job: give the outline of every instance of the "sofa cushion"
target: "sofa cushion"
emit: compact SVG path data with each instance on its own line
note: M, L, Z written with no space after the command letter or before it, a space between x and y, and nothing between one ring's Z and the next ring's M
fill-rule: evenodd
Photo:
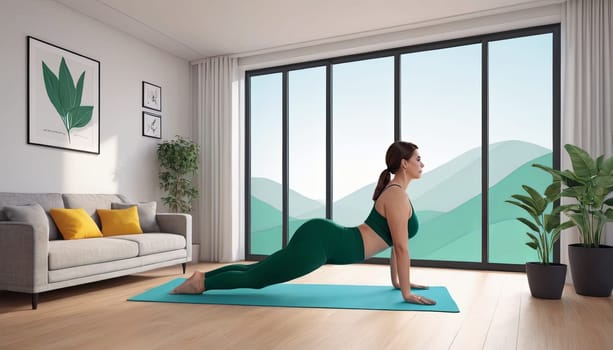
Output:
M128 202L125 196L117 194L62 194L63 202L65 208L83 208L94 220L99 227L102 225L96 212L97 209L111 209L111 202Z
M138 244L128 240L109 238L95 238L83 240L61 240L49 242L49 270L56 270L66 268L113 261L132 258L138 256Z
M113 239L118 239L127 240L138 244L139 250L139 256L143 256L163 252L186 248L186 241L184 236L176 234L160 233L145 233L147 234L135 235L129 235L113 236Z
M80 208L76 209L56 208L51 208L50 213L53 218L55 223L59 229L64 239L68 240L90 238L102 237L102 234L96 224L84 209Z
M128 234L140 234L143 232L140 225L138 213L136 205L125 209L98 209L97 213L101 221L103 237L110 236Z
M156 268L181 263L186 260L186 250L176 250L174 251L133 258L74 267L57 270L49 270L48 277L50 283L63 283L64 286L86 283L108 278L122 276L127 274L150 270Z
M144 233L145 232L161 232L156 218L157 203L154 201L150 202L130 203L121 203L115 202L111 203L111 209L124 209L128 208L132 206L137 206L140 225Z
M0 221L4 221L8 220L2 208L8 205L25 205L37 203L45 210L47 217L49 228L49 239L54 240L62 238L49 213L50 208L64 207L64 203L61 194L57 193L22 193L0 192Z
M47 215L42 207L38 204L30 204L32 205L4 206L4 211L9 221L25 222L31 224L36 232L45 232L48 236L49 232L49 224Z

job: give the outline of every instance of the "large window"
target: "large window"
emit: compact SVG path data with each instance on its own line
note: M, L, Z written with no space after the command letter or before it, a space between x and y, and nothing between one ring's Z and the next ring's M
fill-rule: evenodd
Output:
M481 151L482 119L481 96L481 44L469 44L454 47L410 53L401 56L401 139L414 141L420 148L420 154L425 165L423 178L411 184L409 191L420 221L420 232L411 243L411 254L414 259L481 262L481 172L482 162Z
M326 88L326 68L321 67L290 71L288 75L288 138L289 157L288 168L288 194L289 236L291 237L299 225L309 218L326 217Z
M251 221L249 231L250 253L267 255L282 247L283 224L282 215L283 200L282 193L282 151L283 147L282 134L282 74L276 74L264 75L251 78L250 82L251 86L250 105L251 112L250 129L251 144L250 161L250 216L255 219Z
M394 57L383 57L333 65L333 102L332 143L333 205L332 218L341 225L356 226L362 223L372 207L372 195L380 172L385 168L384 153L394 137Z
M373 204L371 197L379 175L385 166L384 155L390 143L398 139L414 142L419 146L425 167L422 179L412 182L408 191L420 222L420 232L411 242L413 263L424 266L445 266L521 270L524 263L535 259L535 253L525 245L525 229L514 219L522 213L504 201L526 184L542 190L550 178L530 165L536 162L557 168L559 148L559 26L553 25L357 55L247 72L247 229L247 257L252 259L267 255L283 246L302 222L312 217L327 217L342 225L355 226L363 222ZM375 260L389 257L389 251L384 251Z
M489 261L497 263L512 263L519 264L528 261L539 261L536 251L526 246L526 235L516 233L526 231L525 226L517 221L516 217L525 215L521 209L509 207L504 201L514 194L520 192L521 185L529 182L531 186L542 192L551 180L551 176L544 172L531 166L534 162L552 167L553 141L552 125L553 115L553 59L553 35L548 33L518 38L493 41L489 43L488 50L489 84L488 94L489 106L489 240Z

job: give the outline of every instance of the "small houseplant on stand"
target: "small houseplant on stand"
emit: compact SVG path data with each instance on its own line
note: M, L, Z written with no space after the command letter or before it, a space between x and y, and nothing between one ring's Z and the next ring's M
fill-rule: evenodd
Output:
M613 190L613 157L606 158L602 155L594 159L585 151L576 146L568 144L564 146L570 158L572 165L572 170L559 171L542 165L533 165L550 173L555 181L560 181L565 185L560 196L574 199L575 203L564 205L559 207L577 228L580 234L581 243L568 245L569 261L573 282L576 292L580 295L609 297L613 288L613 247L602 244L604 228L607 222L613 222L613 198L609 197Z
M561 231L574 225L571 221L560 224L559 206L546 212L560 196L560 182L553 182L545 191L544 196L531 187L526 185L522 186L527 195L521 194L512 195L513 200L505 201L524 210L530 218L520 217L516 219L526 225L531 231L526 233L530 240L525 244L537 251L540 262L526 262L526 270L531 294L535 297L549 299L560 299L562 294L565 281L567 268L566 264L552 263L552 256L554 244L559 238Z
M157 154L160 165L159 179L161 188L167 193L167 196L161 198L165 205L174 212L179 212L186 213L191 211L192 207L192 201L200 196L198 190L191 181L191 177L195 174L198 169L199 147L195 142L178 136L173 140L166 140L159 144L157 148Z

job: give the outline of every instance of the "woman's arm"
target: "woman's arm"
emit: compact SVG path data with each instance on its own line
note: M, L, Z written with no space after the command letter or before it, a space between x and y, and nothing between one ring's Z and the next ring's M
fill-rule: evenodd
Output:
M398 268L396 264L393 248L391 248L390 261L390 267L391 281L394 288L399 289L400 289L400 286L398 278L398 273L397 275ZM416 284L415 284L411 282L410 284L411 290L417 289L421 290L425 289L429 289L429 287L424 285Z
M399 289L400 289L400 286L398 278L397 268L395 256L393 247L391 248L390 257L390 275L392 284L394 288Z
M434 304L435 302L429 299L411 293L410 272L410 261L408 231L408 221L412 213L405 190L400 189L390 191L387 202L384 206L386 218L391 231L393 244L390 265L392 277L392 283L394 283L394 269L398 278L398 285L402 292L403 299L408 302L422 304Z
M389 225L393 241L391 261L390 261L392 273L395 269L399 287L405 300L411 299L409 262L408 237L408 228L407 223L412 213L405 190L399 188L393 188L388 190L388 194L384 205L385 215Z

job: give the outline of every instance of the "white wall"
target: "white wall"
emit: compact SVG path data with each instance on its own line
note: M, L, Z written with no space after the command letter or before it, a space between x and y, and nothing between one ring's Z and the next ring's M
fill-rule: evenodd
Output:
M74 11L54 1L42 0L1 0L0 8L0 192L121 193L136 201L157 200L163 195L158 185L158 166L155 150L159 140L142 136L142 101L141 90L142 80L162 86L162 130L164 139L172 138L176 135L191 137L191 106L189 68L188 62ZM98 155L27 144L27 35L31 36L100 61L100 154Z

